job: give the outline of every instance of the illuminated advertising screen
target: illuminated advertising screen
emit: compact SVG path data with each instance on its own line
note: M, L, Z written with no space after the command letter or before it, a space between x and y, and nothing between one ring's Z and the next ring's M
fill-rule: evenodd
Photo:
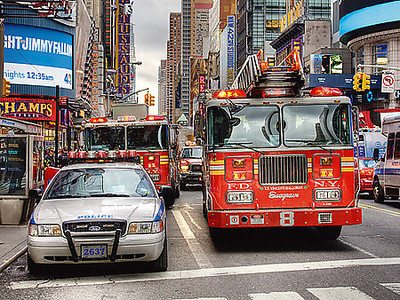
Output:
M4 52L4 78L13 84L43 86L54 86L58 85L62 88L68 89L72 89L73 49L73 35L55 30L31 26L11 24L6 24L5 29Z

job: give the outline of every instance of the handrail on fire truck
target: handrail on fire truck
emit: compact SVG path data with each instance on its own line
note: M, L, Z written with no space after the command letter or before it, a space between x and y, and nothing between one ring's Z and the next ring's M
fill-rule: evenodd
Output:
M268 66L267 62L263 62L263 53L261 49L257 54L248 56L246 60L235 79L230 89L243 89L248 95L254 88L278 88L289 87L298 90L304 83L304 74L302 65L300 55L297 49L294 49L282 62L279 66Z

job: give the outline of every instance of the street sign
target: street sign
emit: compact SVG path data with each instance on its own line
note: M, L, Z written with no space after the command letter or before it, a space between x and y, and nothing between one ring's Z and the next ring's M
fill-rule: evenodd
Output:
M394 92L394 88L395 80L394 73L390 71L385 71L382 73L382 77L381 92L384 93L392 93Z

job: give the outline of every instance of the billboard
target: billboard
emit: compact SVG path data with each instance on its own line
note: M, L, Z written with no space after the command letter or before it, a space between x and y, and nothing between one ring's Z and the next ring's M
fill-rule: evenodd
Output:
M117 2L120 8L118 10L118 50L117 55L118 59L117 78L117 84L118 94L126 95L130 93L131 72L130 51L131 24L130 23L131 15L131 11L126 10L121 8L125 5L129 5L131 1L125 0L118 0Z
M55 101L51 100L39 99L25 99L13 98L7 97L9 98L3 98L0 102L0 116L18 119L43 120L41 121L56 121L56 105Z
M31 26L11 24L6 24L5 29L4 52L4 78L14 84L24 85L47 86L53 87L58 85L62 88L69 89L73 89L73 35L56 30Z
M228 86L231 86L235 78L235 16L232 15L227 17L227 31L228 29L227 36L227 82Z

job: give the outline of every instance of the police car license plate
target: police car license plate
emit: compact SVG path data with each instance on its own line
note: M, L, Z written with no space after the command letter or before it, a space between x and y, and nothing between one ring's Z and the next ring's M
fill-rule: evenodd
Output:
M107 245L82 245L81 248L81 255L83 259L88 258L102 258L107 257Z

